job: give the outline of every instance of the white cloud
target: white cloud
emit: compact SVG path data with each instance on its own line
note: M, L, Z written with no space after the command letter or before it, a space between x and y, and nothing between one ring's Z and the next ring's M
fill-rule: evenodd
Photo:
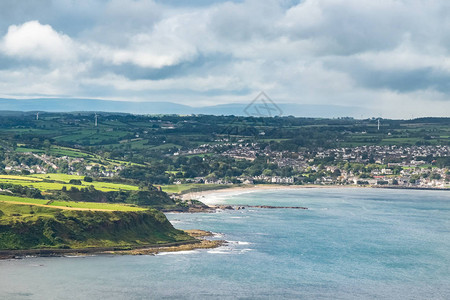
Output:
M285 0L218 2L202 6L169 5L162 1L139 0L83 1L64 0L63 4L54 4L44 13L39 9L39 16L23 9L14 10L24 15L4 25L12 16L5 15L0 21L0 80L3 93L18 94L65 94L75 96L91 96L113 98L116 91L121 97L145 100L164 94L164 99L213 104L251 100L259 90L263 90L279 102L289 102L352 105L362 106L387 113L403 113L409 117L408 111L417 111L442 113L442 107L448 108L450 88L446 87L450 79L450 39L447 34L450 24L446 17L450 12L450 4L442 0L379 0L304 0L290 7ZM9 5L25 5L15 1ZM414 106L405 105L409 99Z
M68 36L57 32L49 25L43 25L38 22L40 21L30 21L18 26L14 25L9 26L7 34L3 38L1 45L1 48L4 53L10 56L26 59L32 59L56 61L61 61L73 59L75 56L72 40Z
M174 19L170 19L156 25L155 31L148 34L144 33L133 36L130 40L128 45L121 49L113 50L111 58L113 63L119 65L125 63L132 63L141 67L156 68L160 68L173 65L190 59L196 55L196 47L188 40L178 34L180 24Z

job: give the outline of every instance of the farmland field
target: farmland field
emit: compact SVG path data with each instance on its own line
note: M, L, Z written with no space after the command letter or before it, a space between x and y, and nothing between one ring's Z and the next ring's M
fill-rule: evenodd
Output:
M55 174L37 174L28 176L8 175L0 175L0 183L7 183L20 185L27 186L31 186L38 189L42 191L57 190L61 190L65 186L68 190L72 187L78 188L86 188L92 185L96 189L102 191L134 190L138 190L137 186L123 184L104 182L92 181L94 182L85 182L81 179L85 178L82 176L63 174L53 173ZM82 185L77 185L69 184L70 179L77 179L82 181ZM47 182L43 180L53 180L56 182Z
M95 203L87 202L60 201L53 201L37 199L11 196L4 195L0 195L0 202L19 203L44 206L61 208L65 207L73 209L77 209L78 208L84 210L88 209L91 210L99 210L122 211L143 211L147 209L124 204Z
M210 190L217 189L228 188L231 186L229 185L207 184L174 184L172 185L165 185L161 186L161 189L165 192L171 194L176 194L190 192L196 192Z

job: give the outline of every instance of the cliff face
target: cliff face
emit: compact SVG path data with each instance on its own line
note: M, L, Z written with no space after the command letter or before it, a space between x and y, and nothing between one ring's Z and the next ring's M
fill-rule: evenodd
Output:
M1 203L0 209L0 250L11 250L47 248L71 249L94 247L124 247L185 241L194 239L182 231L175 229L162 213L155 210L139 212L118 212L62 210L25 205L14 205Z

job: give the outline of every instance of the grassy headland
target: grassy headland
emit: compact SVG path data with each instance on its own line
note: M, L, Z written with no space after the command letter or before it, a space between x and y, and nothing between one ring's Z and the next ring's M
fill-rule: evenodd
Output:
M95 202L86 202L64 201L58 201L38 199L29 198L4 195L0 195L0 202L6 202L14 204L26 204L36 206L40 206L58 208L79 210L116 211L143 211L148 209L145 208L124 204L99 203Z
M0 250L56 249L74 249L116 247L120 249L181 242L196 241L183 231L175 229L162 213L153 209L141 211L95 211L60 209L29 204L14 204L6 202L0 202Z

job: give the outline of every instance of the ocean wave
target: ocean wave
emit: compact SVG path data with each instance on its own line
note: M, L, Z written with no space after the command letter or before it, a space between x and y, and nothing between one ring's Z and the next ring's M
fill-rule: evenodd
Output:
M240 241L226 241L230 244L243 245L248 245L252 244L250 242Z
M222 246L224 247L219 247L219 248L207 250L207 253L212 254L244 254L251 251L255 250L253 249L249 248L239 249L235 248L237 247L229 246Z
M240 254L246 253L254 250L255 249L247 248L246 249L242 249L240 250Z
M232 251L228 250L228 251L224 249L220 250L221 249L214 249L212 250L208 250L207 253L212 254L232 254Z
M95 256L93 255L66 255L63 257L68 258L85 258L89 256Z

